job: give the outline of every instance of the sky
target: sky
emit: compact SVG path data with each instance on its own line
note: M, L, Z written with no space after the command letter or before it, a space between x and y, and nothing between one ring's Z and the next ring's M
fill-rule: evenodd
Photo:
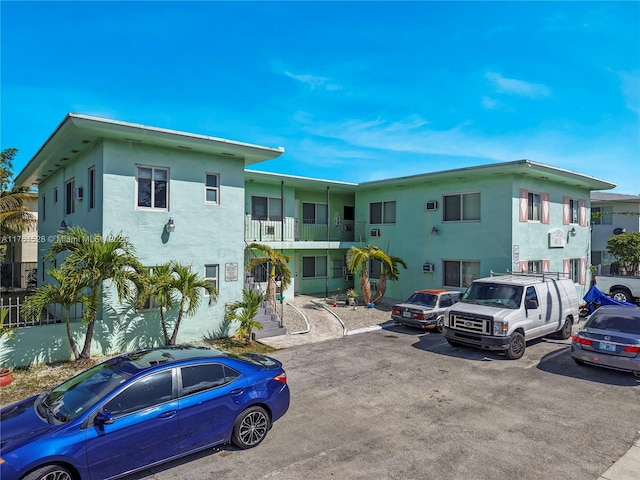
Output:
M358 183L367 181L525 159L577 172L618 184L613 193L640 194L640 2L170 2L58 2L0 1L0 148L18 148L13 170L17 175L68 113L72 112L284 149L282 157L250 166L255 170Z

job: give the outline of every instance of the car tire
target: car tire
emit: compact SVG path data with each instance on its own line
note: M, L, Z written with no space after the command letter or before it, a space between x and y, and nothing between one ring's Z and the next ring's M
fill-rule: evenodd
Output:
M232 437L233 444L242 449L246 449L255 447L263 441L270 427L270 421L269 416L263 408L258 406L252 406L241 413L235 421Z
M626 302L631 303L634 302L629 293L626 289L619 288L611 291L611 297L615 300L622 302Z
M526 344L524 336L518 332L514 332L511 336L509 345L506 351L506 354L509 359L516 360L521 358L524 354L526 348Z
M25 476L22 480L75 480L75 476L71 472L65 468L59 465L52 464L41 467Z
M559 338L563 340L565 340L571 337L572 333L573 322L572 321L570 317L566 318L564 323L561 329L558 333Z
M439 333L443 333L444 325L444 317L439 317L436 322L436 329Z

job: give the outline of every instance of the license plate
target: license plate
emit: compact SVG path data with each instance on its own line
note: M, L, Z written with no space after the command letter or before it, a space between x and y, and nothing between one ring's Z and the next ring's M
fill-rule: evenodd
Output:
M412 317L412 313L408 311L404 311L402 314L402 316L406 318L410 318Z
M616 346L613 344L612 343L600 342L599 345L600 350L610 352L615 352L616 350Z

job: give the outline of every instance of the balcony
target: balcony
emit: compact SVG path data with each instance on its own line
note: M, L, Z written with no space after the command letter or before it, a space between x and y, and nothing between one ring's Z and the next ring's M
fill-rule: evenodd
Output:
M316 224L306 223L291 217L286 217L283 222L276 220L258 220L252 219L251 215L245 215L245 240L248 242L269 243L267 242L320 241L347 242L359 241L360 236L364 233L365 224L361 222L343 222L338 225Z

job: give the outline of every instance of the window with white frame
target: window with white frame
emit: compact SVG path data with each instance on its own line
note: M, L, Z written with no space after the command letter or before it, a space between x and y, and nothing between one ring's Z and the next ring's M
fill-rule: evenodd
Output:
M67 181L65 185L65 214L73 214L75 211L75 200L74 196L75 186L75 179L70 179L72 180Z
M251 205L251 210L252 220L265 220L278 221L282 220L282 202L281 198L268 197L262 196L252 196Z
M527 261L527 271L530 272L534 272L538 273L543 271L543 264L542 260L529 260L531 261Z
M328 214L327 204L315 203L303 202L303 224L314 224L325 225L327 224Z
M327 256L302 256L302 262L303 278L319 278L327 276Z
M479 192L471 193L449 195L443 195L443 221L476 221L480 220L481 204L481 197Z
M384 201L382 202L373 202L369 204L369 223L373 225L378 224L396 224L396 201Z
M528 192L528 204L527 208L528 212L527 211L529 221L541 221L541 197L539 193Z
M219 174L207 173L205 175L205 204L219 204Z
M571 224L578 224L579 222L579 211L580 207L579 204L579 200L573 199L569 199L569 204L570 220L569 220Z
M570 259L569 272L571 278L574 282L575 284L580 283L580 265L581 261L578 257L577 259Z
M141 209L149 209L166 210L168 207L168 191L169 171L167 168L146 166L138 166L136 178L137 200L137 207Z
M209 282L218 292L218 287L219 265L217 264L209 264L204 266L205 270L205 275L204 273L205 281ZM208 295L206 292L205 294L207 297Z
M470 286L474 279L480 278L480 261L470 261L448 260L443 262L443 270L444 274L443 285L449 287L461 288Z
M611 206L602 206L600 207L592 207L591 209L592 225L612 225L613 207Z
M91 167L88 171L88 182L89 196L88 201L89 199L88 206L89 210L94 209L96 205L95 176L95 167Z

